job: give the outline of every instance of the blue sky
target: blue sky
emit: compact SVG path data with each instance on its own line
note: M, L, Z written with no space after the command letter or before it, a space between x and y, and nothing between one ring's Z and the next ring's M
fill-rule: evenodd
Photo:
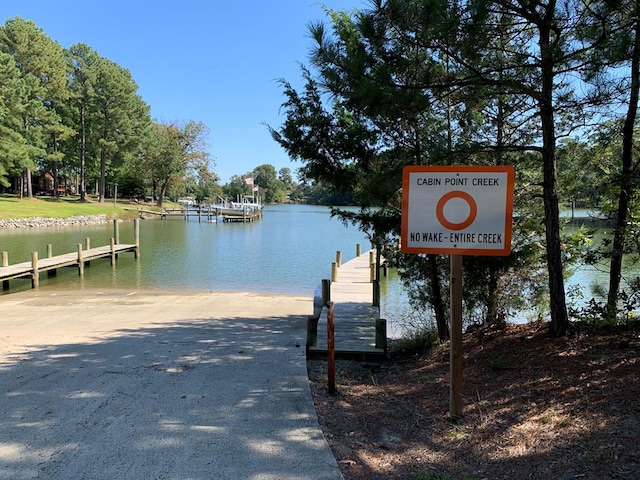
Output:
M27 0L12 2L0 2L0 22L17 16L33 21L51 38L67 48L76 43L86 43L101 55L130 70L139 88L139 95L150 105L153 118L158 121L201 121L209 127L209 151L215 163L214 170L225 184L233 174L243 174L262 164L272 164L278 169L288 167L294 172L302 164L290 161L284 151L272 140L264 123L277 127L285 120L279 111L284 98L277 79L283 78L300 86L300 63L308 64L308 52L312 45L307 27L310 22L327 20L322 5L335 10L351 10L367 6L366 0L297 0L243 1L198 0L148 2L136 0Z

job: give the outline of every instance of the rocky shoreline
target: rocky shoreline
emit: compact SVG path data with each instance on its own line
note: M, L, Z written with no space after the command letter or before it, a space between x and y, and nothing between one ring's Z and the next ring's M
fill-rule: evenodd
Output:
M0 219L0 229L38 228L57 227L75 225L91 225L108 223L109 219L104 213L99 215L81 215L64 218L47 218L39 217L12 219Z

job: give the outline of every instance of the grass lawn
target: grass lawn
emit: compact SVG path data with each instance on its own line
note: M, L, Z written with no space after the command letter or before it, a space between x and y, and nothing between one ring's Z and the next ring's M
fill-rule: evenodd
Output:
M40 217L49 218L65 218L80 215L95 215L104 214L119 218L135 216L135 212L129 211L123 208L132 206L130 201L123 199L118 199L115 207L112 199L101 204L92 200L81 202L78 197L64 197L60 198L46 197L37 197L33 199L28 199L10 195L0 195L0 219Z

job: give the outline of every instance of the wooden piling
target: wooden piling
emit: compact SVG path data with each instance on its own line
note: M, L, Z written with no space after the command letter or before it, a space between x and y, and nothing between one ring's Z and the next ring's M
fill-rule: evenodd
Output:
M358 242L358 244L356 244L356 257L360 257L361 255L361 246Z
M328 279L323 279L322 282L322 305L323 307L327 305L331 300L331 281Z
M47 244L46 247L47 254L47 258L51 258L53 257L52 244ZM51 269L47 270L47 277L53 277L57 276L57 269Z
M116 260L115 245L115 241L113 237L111 238L110 239L110 249L111 253L110 262L112 266L115 266Z
M337 251L336 254L336 263L338 268L341 267L342 261L342 253L341 251Z
M333 395L336 391L335 370L335 334L334 303L330 301L327 306L327 363L328 385L328 392Z
M79 276L83 277L84 275L84 266L83 253L82 244L78 243L77 246L77 254L78 270Z
M32 288L38 288L39 284L39 280L38 259L38 255L37 250L36 252L32 252L32 271L33 269L32 278Z
M338 270L336 262L332 262L332 279L331 277L332 282L337 282L338 280Z
M1 258L2 256L2 267L7 267L9 266L8 259L8 252L6 251L2 251ZM8 290L10 287L9 280L5 280L2 282L3 288L3 290Z
M86 251L90 250L91 245L90 242L90 237L85 237L85 243L84 250ZM85 264L85 266L90 266L91 261L86 261Z
M135 247L134 254L134 258L138 259L140 255L140 223L138 218L134 219L134 244L136 248Z
M373 297L372 306L376 307L380 307L380 283L377 279L372 282L373 293Z
M119 240L119 227L118 220L116 219L113 220L114 236L114 240L116 245L120 243Z
M387 334L386 336L387 323L386 319L376 319L375 332L375 347L378 348L383 349L386 356L387 350Z
M319 317L311 316L307 316L307 341L306 348L317 346L318 327Z

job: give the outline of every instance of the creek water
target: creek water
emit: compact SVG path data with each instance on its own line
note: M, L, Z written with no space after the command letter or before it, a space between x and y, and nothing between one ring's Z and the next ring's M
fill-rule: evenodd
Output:
M189 219L145 220L140 222L140 259L135 260L132 253L122 253L113 269L107 259L94 261L81 279L75 269L61 269L54 278L41 274L40 289L83 289L120 288L213 291L238 291L314 296L323 278L331 277L331 264L336 258L336 251L341 251L344 263L356 255L356 245L360 243L363 253L372 246L365 233L352 226L345 226L338 218L331 218L328 207L303 205L267 205L262 221L248 223L210 223L203 218L200 223L195 216ZM46 254L46 245L51 243L54 255L76 251L76 245L90 238L91 246L108 245L113 233L113 224L104 225L33 228L0 231L0 250L9 252L9 264L31 260L31 251L37 251L42 259ZM395 273L391 269L389 277L381 279L381 316L396 325L410 313L405 296ZM590 298L589 286L595 283L606 284L606 273L601 269L583 266L577 269L567 281L567 288L577 285L583 289L586 298ZM120 243L133 243L133 222L120 222L119 227ZM30 289L30 279L11 280L11 289L1 295ZM525 321L531 319L524 314L513 321Z

